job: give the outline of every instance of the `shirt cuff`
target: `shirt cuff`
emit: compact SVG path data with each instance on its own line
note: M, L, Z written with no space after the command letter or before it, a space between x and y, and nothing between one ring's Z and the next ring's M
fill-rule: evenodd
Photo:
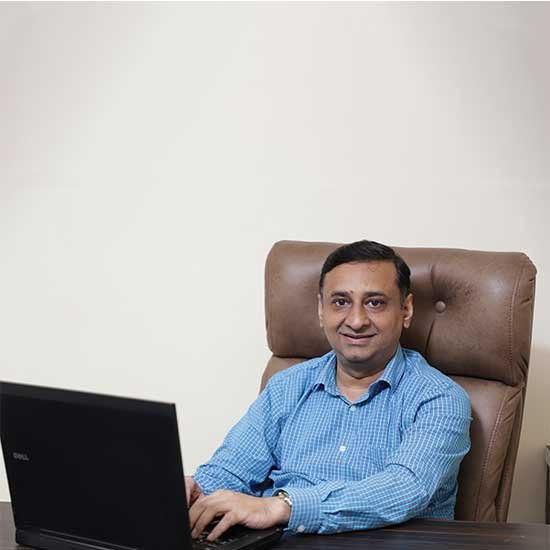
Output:
M213 479L204 472L198 469L192 477L199 486L202 491L206 496L220 489L220 485L219 481L211 480Z
M288 529L298 533L314 533L318 532L321 523L320 512L321 498L314 487L303 488L295 487L286 488L282 488L290 497L292 501L292 509L288 524Z

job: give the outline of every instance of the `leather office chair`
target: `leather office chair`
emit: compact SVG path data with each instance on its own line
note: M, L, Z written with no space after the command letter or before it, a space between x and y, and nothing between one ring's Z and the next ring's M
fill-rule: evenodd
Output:
M527 256L521 253L487 252L452 249L395 247L396 252L402 256L411 269L412 292L414 296L414 317L411 327L402 334L402 346L417 350L434 366L458 382L469 394L472 406L471 450L461 464L457 502L455 514L456 519L479 521L506 521L520 433L531 342L536 269ZM323 261L338 244L283 241L274 245L266 261L265 282L265 307L268 344L273 354L262 377L262 389L272 374L299 362L326 353L330 348L319 325L317 314L318 280Z

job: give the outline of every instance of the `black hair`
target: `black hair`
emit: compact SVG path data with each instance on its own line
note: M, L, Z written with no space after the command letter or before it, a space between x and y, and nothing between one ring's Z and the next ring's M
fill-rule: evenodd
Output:
M322 294L324 281L326 274L339 265L354 262L387 261L391 261L395 266L397 274L397 283L400 293L402 305L410 290L410 269L404 260L390 247L374 241L362 240L347 244L342 246L333 251L326 259L322 268L319 281L319 293Z

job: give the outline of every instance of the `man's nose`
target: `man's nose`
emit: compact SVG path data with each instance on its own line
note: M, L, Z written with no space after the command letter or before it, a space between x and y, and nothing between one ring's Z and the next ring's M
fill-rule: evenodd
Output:
M365 326L367 326L371 323L367 313L362 306L355 307L355 306L351 308L346 319L346 323L349 327L355 331L358 331Z

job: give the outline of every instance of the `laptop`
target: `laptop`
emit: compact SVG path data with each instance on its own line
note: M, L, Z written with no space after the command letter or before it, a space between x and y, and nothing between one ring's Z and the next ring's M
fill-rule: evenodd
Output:
M230 550L268 547L281 537L282 529L254 530L238 527L231 529L226 536L214 543L191 540L175 405L171 404L11 383L0 382L0 434L16 529L16 542L22 545L48 550L189 550L197 548L223 548Z

